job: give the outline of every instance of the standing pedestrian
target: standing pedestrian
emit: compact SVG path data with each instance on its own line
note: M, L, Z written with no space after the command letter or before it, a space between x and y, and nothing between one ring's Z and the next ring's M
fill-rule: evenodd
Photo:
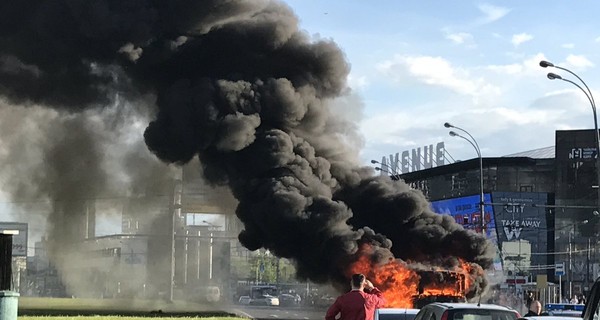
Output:
M533 292L532 291L528 291L526 295L525 304L526 307L529 308L531 304L534 300Z
M326 313L325 320L335 320L337 315L340 314L339 320L373 320L375 309L383 307L385 301L380 290L373 286L372 282L367 280L363 274L354 274L351 278L351 291L340 296L336 300L329 308Z
M529 306L529 310L525 316L525 317L534 316L538 316L541 314L542 308L541 302L537 300L533 300Z

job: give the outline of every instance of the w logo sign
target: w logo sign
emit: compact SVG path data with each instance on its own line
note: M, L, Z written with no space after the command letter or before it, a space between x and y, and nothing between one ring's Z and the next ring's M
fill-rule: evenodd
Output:
M510 227L504 227L504 231L506 236L509 241L513 239L519 239L522 228Z

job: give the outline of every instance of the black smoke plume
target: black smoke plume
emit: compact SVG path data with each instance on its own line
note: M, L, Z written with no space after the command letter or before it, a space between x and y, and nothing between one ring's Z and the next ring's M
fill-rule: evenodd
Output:
M144 137L148 148L165 162L183 164L198 156L205 175L214 185L228 185L239 202L236 213L246 229L238 236L242 244L252 250L264 247L297 263L299 277L321 282L345 283L347 265L356 260L359 246L365 242L373 245L383 261L392 255L410 261L437 264L453 256L487 267L491 265L490 246L482 236L464 230L449 218L432 212L424 196L401 183L374 176L372 170L360 167L350 147L354 142L345 138L354 135L356 125L333 115L329 106L335 98L347 94L346 78L350 69L341 50L330 40L312 39L298 29L298 20L285 4L275 1L245 0L182 1L121 0L1 1L0 8L0 93L14 103L38 103L74 112L107 104L117 92L125 100L134 101L144 94L156 95L156 117L145 130Z

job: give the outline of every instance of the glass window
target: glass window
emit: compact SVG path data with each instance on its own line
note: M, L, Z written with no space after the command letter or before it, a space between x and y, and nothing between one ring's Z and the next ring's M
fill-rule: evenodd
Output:
M508 311L484 310L456 310L453 314L452 320L513 320L517 319L516 313Z

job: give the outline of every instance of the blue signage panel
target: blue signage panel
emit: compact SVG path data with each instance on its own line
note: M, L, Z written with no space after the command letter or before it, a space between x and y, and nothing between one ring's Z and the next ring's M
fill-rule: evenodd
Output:
M432 202L432 209L438 213L451 215L455 220L459 224L466 228L480 233L483 225L481 222L481 216L479 203L480 197L479 195L474 195L437 201ZM485 226L486 236L491 240L496 240L496 228L492 205L484 205L485 217ZM491 199L490 194L484 194L484 203L491 203Z
M502 270L502 263L499 255L497 229L492 205L484 205L484 214L485 223L483 224L481 219L480 204L480 195L471 195L471 196L435 201L431 203L433 211L437 213L451 215L455 221L466 229L472 230L475 232L481 233L482 228L485 224L485 233L487 238L493 243L496 248L497 255L494 259L494 266L495 270ZM484 203L491 203L491 198L490 194L484 194Z
M558 276L564 276L565 274L564 263L556 263L555 266L555 275Z

